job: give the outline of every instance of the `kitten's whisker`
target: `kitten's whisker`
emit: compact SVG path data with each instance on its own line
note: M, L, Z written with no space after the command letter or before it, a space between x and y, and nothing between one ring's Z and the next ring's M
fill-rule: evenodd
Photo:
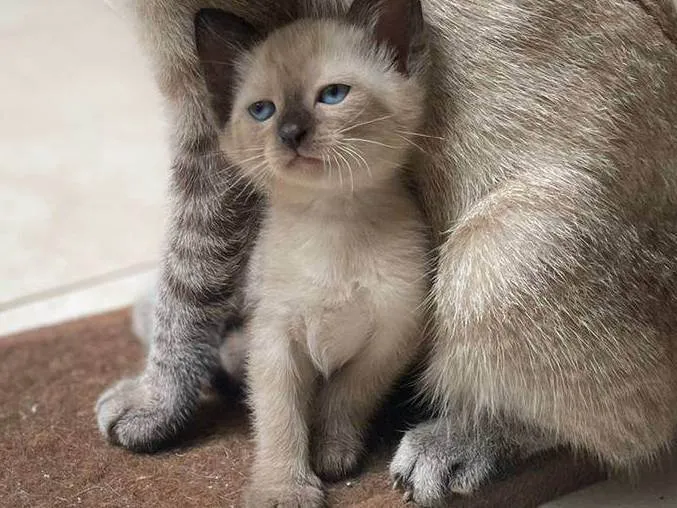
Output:
M332 167L336 169L337 176L339 180L342 180L340 171L341 171L340 167L340 163L334 152L333 148L330 155L332 164L336 165ZM333 175L333 170L332 172L332 177Z
M244 153L253 152L257 151L263 153L265 148L261 147L253 147L255 148L250 148L240 149L232 151L234 153ZM230 153L232 152L227 152Z
M364 166L368 174L370 179L373 180L373 176L371 172L371 169L369 165L362 155L359 153L358 149L349 145L344 144L339 146L349 155L360 165Z
M245 188L249 183L249 180L248 175L245 174L240 170L239 174L238 174L236 179L231 183L231 188L235 188L240 186L240 185L244 180L245 184Z
M222 150L213 150L200 152L197 156L205 158L215 156L221 156L226 159L232 158L232 155L241 153L259 151L263 152L263 147L254 147L252 148L248 148L233 150L226 152Z
M328 174L328 178L331 183L332 179L332 173L331 158L330 160L329 155L324 152L322 153L321 154L321 160L322 160L326 170Z
M406 137L396 133L394 134L419 150L423 153L427 153L423 148L412 140Z
M350 152L354 154L354 156L360 159L364 166L367 172L370 179L371 180L373 180L373 173L372 173L370 164L368 163L364 157L359 151L357 148L352 148L352 146Z
M341 154L339 150L336 150L336 154L342 159L346 166L348 170L350 178L351 186L351 193L354 193L354 179L351 165L347 159Z
M421 133L408 131L396 130L395 132L408 135L426 138L441 140L445 139L445 138L438 136L429 135Z
M235 163L230 164L226 166L217 167L216 172L221 173L227 171L235 167L240 167L244 164L263 158L265 154L261 154L254 156Z
M247 196L247 201L256 191L256 183L260 183L261 178L260 177L263 173L263 169L267 165L267 161L264 160L263 162L253 167L246 170L247 174L243 173L240 180L244 179L246 183L238 194L235 198L235 200L239 200L242 197L243 193L249 190L249 194Z
M363 122L351 125L345 128L338 131L338 134L342 134L349 131L361 126L368 125L376 122L385 120L390 118L394 115L390 114L392 115L387 115Z
M332 147L332 153L333 153L337 163L337 172L339 177L340 187L342 191L343 189L343 179L340 162L339 161L337 155L338 153L335 147Z
M343 180L340 160L339 159L336 155L336 149L332 150L333 155L333 159L336 163L337 174L339 178L341 191L342 189L343 191Z
M361 142L373 144L384 147L392 149L397 149L401 148L400 146L396 146L390 145L380 142L373 140L361 138L343 138L347 141Z
M241 166L249 162L259 159L263 158L266 156L262 153L256 155L243 160L238 162L237 164Z
M253 184L253 180L252 176L244 179L244 184L240 190L237 194L232 200L238 202L242 196L247 192L247 199L249 199L254 191L252 188ZM240 182L237 183L238 187Z

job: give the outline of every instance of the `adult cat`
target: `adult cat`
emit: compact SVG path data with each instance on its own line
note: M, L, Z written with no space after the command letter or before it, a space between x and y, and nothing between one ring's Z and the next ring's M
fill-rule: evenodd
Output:
M671 441L677 420L677 170L677 61L675 4L667 1L591 0L572 2L565 0L429 0L423 3L432 47L431 100L425 116L429 137L421 140L419 188L438 248L437 270L433 289L436 331L426 386L444 416L407 433L393 463L393 472L423 505L435 502L450 491L470 491L489 477L500 461L557 443L588 450L612 467L627 468L649 459ZM196 404L199 387L216 361L216 340L207 341L227 319L257 221L253 208L216 168L224 162L214 154L220 105L211 109L194 52L193 16L200 7L220 6L268 28L301 16L343 9L342 3L329 1L145 0L135 4L141 25L159 69L160 83L174 112L176 129L174 191L177 200L162 273L155 336L145 371L138 379L123 381L101 397L98 409L99 426L110 439L130 448L152 448L186 424Z

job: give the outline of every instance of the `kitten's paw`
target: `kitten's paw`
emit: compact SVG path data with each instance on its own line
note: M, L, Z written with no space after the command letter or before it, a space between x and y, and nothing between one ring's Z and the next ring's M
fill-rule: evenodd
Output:
M496 474L500 451L491 436L482 436L473 432L464 433L439 420L422 424L405 434L390 466L390 472L396 487L404 488L405 498L425 507L443 506L452 493L469 494L488 481Z
M294 483L285 483L273 484L268 480L258 481L254 479L245 494L244 503L245 508L321 508L325 506L325 498L321 482L318 477L313 477Z
M345 436L321 436L313 446L312 457L313 470L323 479L329 481L337 481L352 475L357 471L362 453L363 446L361 436L347 435Z
M95 408L98 427L102 434L112 443L136 451L153 451L177 433L186 417L175 405L169 403L166 396L157 396L162 391L156 390L141 378L133 378L120 381L102 393L97 402Z

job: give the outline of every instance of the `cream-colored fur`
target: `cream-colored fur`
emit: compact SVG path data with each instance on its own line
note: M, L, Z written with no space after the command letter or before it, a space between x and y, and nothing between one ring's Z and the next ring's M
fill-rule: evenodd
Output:
M677 260L677 136L677 63L675 2L666 0L524 0L426 0L423 5L431 36L430 104L425 113L423 130L435 137L415 140L424 150L415 166L422 198L438 255L432 295L437 333L426 387L441 407L466 406L473 412L519 420L552 436L559 443L589 451L614 467L627 468L650 459L672 440L677 419ZM193 16L200 7L217 6L235 12L267 29L317 10L335 11L343 1L140 0L134 3L143 35L158 70L159 81L176 116L177 141L188 143L216 130L194 51ZM416 494L432 483L430 469L405 462Z
M425 244L422 225L412 203L401 189L395 187L351 195L323 196L307 204L289 203L287 195L274 196L252 258L250 295L256 300L250 325L249 389L254 410L257 448L249 506L263 506L262 499L296 485L315 482L308 455L309 436L308 427L312 420L316 433L314 469L322 475L337 476L354 468L362 449L362 440L369 420L382 398L421 348L420 322L425 291Z
M389 389L421 349L423 305L427 290L425 262L428 248L423 220L399 173L412 147L410 140L418 129L425 96L416 79L396 72L383 50L378 51L366 29L332 21L301 21L274 33L240 64L238 85L231 118L222 136L222 148L268 198L268 205L250 263L246 295L250 315L246 327L250 342L247 374L256 438L256 455L247 504L252 507L291 502L314 507L322 497L316 475L338 477L354 469L360 456L369 420ZM280 143L277 131L287 111L305 107L313 115L312 130L295 151ZM343 102L332 106L315 102L319 91L329 83L349 83L351 90ZM278 109L270 120L258 123L249 114L246 106L262 99L273 101ZM315 157L319 164L302 158Z

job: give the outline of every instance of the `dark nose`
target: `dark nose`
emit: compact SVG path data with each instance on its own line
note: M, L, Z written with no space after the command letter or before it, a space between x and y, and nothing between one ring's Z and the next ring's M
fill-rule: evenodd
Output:
M282 143L291 149L296 151L307 134L308 130L306 127L298 122L291 121L281 123L278 129L278 135Z

